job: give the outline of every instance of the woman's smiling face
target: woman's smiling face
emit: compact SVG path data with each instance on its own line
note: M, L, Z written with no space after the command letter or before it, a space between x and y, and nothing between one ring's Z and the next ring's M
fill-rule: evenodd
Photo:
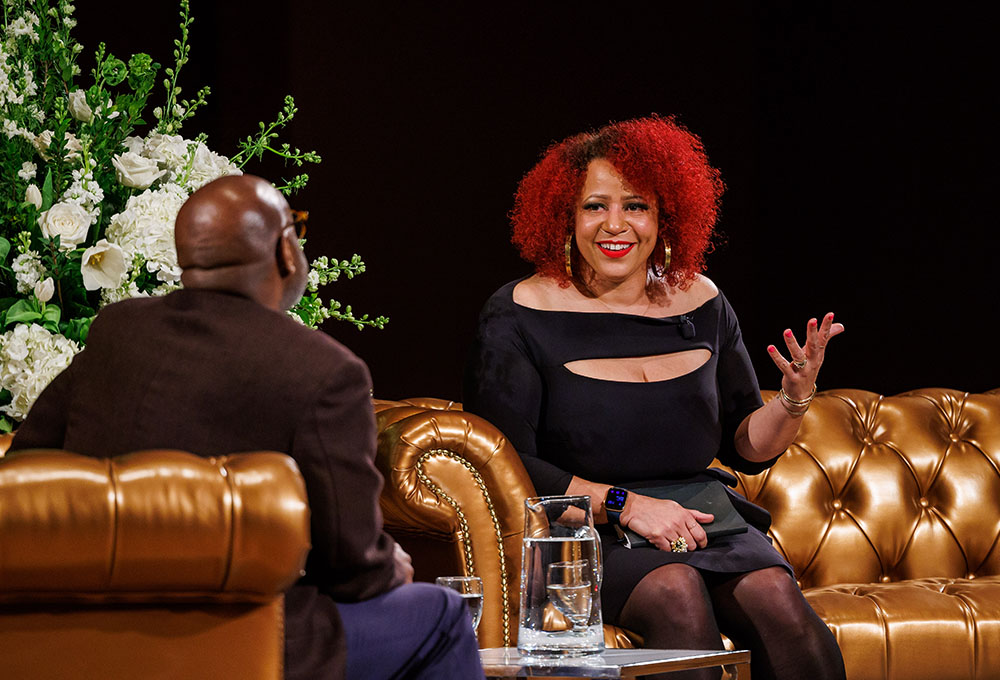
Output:
M641 278L644 286L647 274L647 261L655 246L658 230L656 198L638 193L627 186L618 171L608 160L598 158L590 162L575 213L575 240L581 256L593 271L596 281L616 285L633 278Z

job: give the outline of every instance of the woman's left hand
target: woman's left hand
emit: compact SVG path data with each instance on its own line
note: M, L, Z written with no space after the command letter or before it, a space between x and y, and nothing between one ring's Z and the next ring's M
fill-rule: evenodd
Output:
M823 362L827 345L830 339L846 330L842 323L833 323L834 313L827 313L820 325L815 318L810 319L807 326L805 347L800 346L791 329L785 329L784 339L791 358L786 360L774 345L768 346L768 351L775 364L783 374L782 387L788 396L796 400L803 400L809 397L816 383L819 370Z

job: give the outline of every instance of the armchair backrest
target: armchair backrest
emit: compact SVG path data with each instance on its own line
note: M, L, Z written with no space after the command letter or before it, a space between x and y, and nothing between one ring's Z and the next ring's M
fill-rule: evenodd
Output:
M739 475L741 493L773 514L771 534L776 546L794 566L802 587L847 583L891 582L920 577L972 578L1000 572L1000 389L980 395L933 387L890 397L859 390L830 390L818 394L804 420L794 443L772 468L758 476Z
M309 547L309 513L303 481L293 460L282 454L262 451L207 459L179 451L145 451L107 459L92 458L54 449L11 453L0 460L0 677L140 678L161 677L265 678L276 680L283 676L282 592L299 577Z
M375 401L379 442L377 464L386 481L380 501L385 524L396 540L413 556L417 580L430 580L439 575L474 575L483 578L485 614L477 631L481 646L505 646L516 640L522 539L524 524L524 499L536 493L513 446L487 421L461 410L461 404L433 399L412 399L405 402Z

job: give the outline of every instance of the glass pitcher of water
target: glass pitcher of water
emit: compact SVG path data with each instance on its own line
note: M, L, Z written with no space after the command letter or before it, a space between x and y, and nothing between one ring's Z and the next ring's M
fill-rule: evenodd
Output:
M527 654L584 654L602 652L604 647L600 599L602 573L599 538L594 528L589 496L549 496L529 498L525 501L526 509L522 556L518 650Z

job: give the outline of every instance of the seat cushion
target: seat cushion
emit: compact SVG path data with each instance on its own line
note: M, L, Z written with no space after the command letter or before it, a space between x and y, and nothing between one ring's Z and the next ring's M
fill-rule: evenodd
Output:
M805 591L806 599L834 632L844 656L848 677L852 680L875 678L890 680L934 680L996 678L1000 664L1000 575L971 579L931 578L876 584L845 584L812 588Z

